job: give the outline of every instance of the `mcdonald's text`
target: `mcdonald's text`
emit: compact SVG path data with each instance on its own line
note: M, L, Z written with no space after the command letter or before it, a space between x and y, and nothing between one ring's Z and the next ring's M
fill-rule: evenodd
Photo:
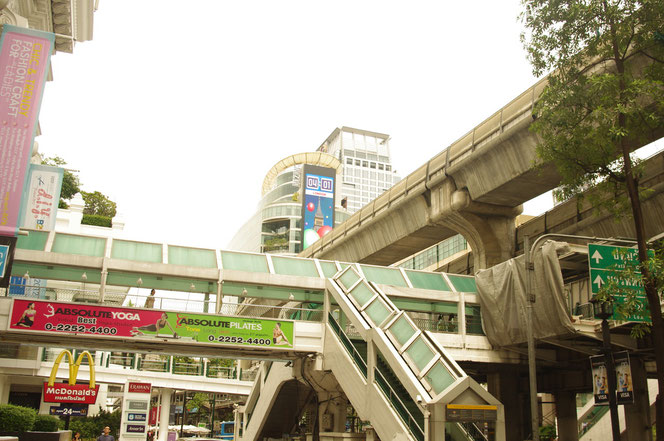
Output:
M44 383L43 392L44 402L51 403L70 403L93 404L96 402L99 387L97 384L94 388L90 388L88 384L79 384L71 385L67 383L55 383L50 387L47 382Z

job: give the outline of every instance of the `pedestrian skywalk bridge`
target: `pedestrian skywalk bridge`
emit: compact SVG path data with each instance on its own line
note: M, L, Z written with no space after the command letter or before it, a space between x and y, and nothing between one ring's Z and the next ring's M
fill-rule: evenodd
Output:
M252 441L275 437L294 430L292 423L302 416L293 413L284 419L283 406L297 407L298 400L287 394L280 394L280 389L299 375L301 381L306 382L306 375L314 377L317 372L331 371L339 385L330 389L341 389L362 420L370 422L380 439L423 441L438 439L469 440L504 440L505 435L503 406L475 381L468 377L431 331L421 331L407 313L397 308L385 293L375 284L368 281L353 267L348 267L327 282L325 304L327 314L326 335L320 363L298 364L289 369L282 366L271 379L268 370L257 380L245 406L238 414L237 435L243 441ZM275 420L286 421L278 425ZM315 390L320 395L325 390ZM350 336L347 329L354 329Z

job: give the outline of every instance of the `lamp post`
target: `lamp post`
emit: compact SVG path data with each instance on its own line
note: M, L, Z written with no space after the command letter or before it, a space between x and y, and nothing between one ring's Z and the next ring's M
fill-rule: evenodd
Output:
M615 369L611 347L611 339L608 319L613 316L613 303L610 301L605 301L594 298L590 300L593 306L594 317L601 319L602 335L603 345L602 349L605 359L605 364L607 372L608 390L609 408L610 412L613 441L621 441L617 404L616 391L616 376Z

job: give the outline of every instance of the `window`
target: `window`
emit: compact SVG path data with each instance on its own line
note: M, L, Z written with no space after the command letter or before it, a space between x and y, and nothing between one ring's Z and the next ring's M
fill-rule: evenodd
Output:
M355 161L355 165L357 166L361 166L361 161L357 159Z
M362 161L362 166L364 167L368 167L369 165L368 161Z
M347 158L346 160L346 164L351 165L353 164L353 159L351 158Z
M370 168L372 169L376 169L376 164L375 162L371 162L370 164Z
M385 168L386 166L386 171L391 171L391 165L386 165Z
M378 165L378 169L380 170L384 170L384 164L379 163Z

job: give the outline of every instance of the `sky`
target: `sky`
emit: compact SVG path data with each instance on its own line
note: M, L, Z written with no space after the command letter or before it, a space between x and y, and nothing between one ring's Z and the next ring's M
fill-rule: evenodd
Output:
M42 135L37 138L42 155L64 157L70 169L78 170L83 191L100 191L115 201L125 222L125 238L207 248L223 248L256 210L265 173L279 160L291 154L315 150L336 127L347 126L389 134L393 165L403 178L536 82L518 38L523 26L518 22L519 0L446 2L438 1L301 1L245 0L241 1L101 0L94 16L94 40L76 44L73 54L57 53L52 59L54 80L46 85L40 115ZM542 211L542 204L528 204L525 213Z

